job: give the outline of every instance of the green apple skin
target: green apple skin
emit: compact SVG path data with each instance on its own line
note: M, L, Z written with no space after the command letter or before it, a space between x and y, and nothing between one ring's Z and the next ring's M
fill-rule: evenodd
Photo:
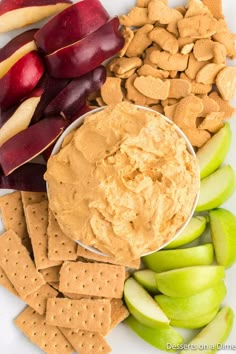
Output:
M168 317L172 320L174 319L179 320L190 320L204 315L211 312L219 307L226 295L226 287L223 280L221 281L213 287L199 293L195 295L190 296L181 298L177 298L171 297L164 295L158 295L154 297L158 304Z
M154 271L147 269L143 269L145 270L140 270L133 273L134 278L136 279L138 283L144 287L147 291L153 294L157 294L160 292L156 284L155 273Z
M153 346L160 350L172 352L175 352L175 349L167 349L170 347L177 347L183 344L184 340L183 338L174 328L170 327L167 329L156 329L146 326L138 321L131 315L125 321L126 324L141 338Z
M227 268L233 265L236 261L236 217L229 211L223 208L219 208L209 212L210 224L212 240L214 246L216 257L217 263L226 267Z
M156 328L168 328L170 321L155 301L149 294L136 280L132 278L127 279L124 286L124 296L125 302L131 314L140 322L145 325L149 327Z
M212 174L202 180L200 186L200 195L197 204L196 211L204 211L214 209L218 207L228 199L230 198L234 191L236 186L236 178L235 173L233 169L230 165L226 165L212 173Z
M209 288L213 287L223 279L225 275L225 271L223 266L215 265L211 265L209 266L199 266L187 267L168 271L160 273L156 273L155 277L158 287L163 294L172 297L185 297L194 295Z
M178 328L191 329L196 329L201 328L205 326L214 319L217 314L219 310L219 306L212 310L212 311L201 316L198 316L191 319L185 319L179 320L175 319L171 320L171 325Z
M179 235L179 236L167 245L164 249L174 249L185 245L191 242L201 236L201 234L205 231L207 224L207 218L203 216L194 216L196 217L192 217L189 223Z
M214 354L219 350L219 346L223 344L227 339L232 329L234 317L234 313L230 307L223 307L220 311L212 321L204 328L197 335L197 336L192 339L189 344L189 349L182 350L179 354Z
M214 257L214 252L212 244L207 244L188 248L172 250L162 250L143 257L142 259L145 265L152 270L156 272L161 272L179 268L192 266L203 265L209 265L213 263Z
M223 128L218 131L203 147L198 150L196 155L199 163L200 173L200 178L202 179L206 177L216 170L224 161L229 151L231 145L232 137L232 131L230 127L229 123L226 123Z

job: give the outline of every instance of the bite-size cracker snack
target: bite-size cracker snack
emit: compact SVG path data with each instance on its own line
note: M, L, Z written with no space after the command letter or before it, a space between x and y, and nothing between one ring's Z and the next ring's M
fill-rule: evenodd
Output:
M60 291L65 292L81 294L111 298L122 298L125 276L125 268L122 266L99 263L66 262L65 262L62 266L60 273Z
M62 231L56 219L50 209L49 208L48 223L47 233L48 237L48 257L50 260L57 261L72 260L76 260L77 256L77 243L73 240L65 236L65 235Z
M61 265L59 266L57 266L43 269L39 271L43 276L46 282L59 282L59 275L61 267Z
M51 326L46 324L45 316L40 315L34 310L28 307L16 318L15 322L16 326L20 329L29 340L41 348L45 353L52 354L70 354L74 351L71 345L59 330L57 327Z
M88 330L89 331L98 332L102 334L106 334L110 326L111 318L111 305L110 300L106 299L105 300L97 299L94 300L90 299L73 300L69 299L62 299L57 298L53 299L48 299L47 303L46 322L49 325L67 328L76 329Z
M14 287L8 278L6 274L2 268L0 266L0 285L2 286L14 295L17 296L18 296L18 295Z
M222 1L220 0L202 0L204 4L208 7L211 12L216 19L220 19L224 17L223 16Z
M216 85L221 95L224 100L229 101L234 97L236 90L236 67L230 66L228 66L219 72L216 78Z
M10 193L0 197L0 206L2 218L3 223L6 230L13 230L20 238L23 244L28 250L30 252L32 251L30 239L28 235L25 219L21 196L21 192L17 191L17 192Z
M230 105L230 102L222 99L217 92L213 92L211 93L210 93L209 97L213 99L219 106L219 110L223 112L224 112L224 119L228 119L231 118L236 111L236 109Z
M13 230L9 230L0 236L0 266L2 267L8 278L16 290L20 297L24 298L28 295L39 289L45 282L43 277L37 270L25 247L22 244L20 239Z
M32 308L38 313L41 315L45 314L46 310L47 300L49 298L54 298L58 295L58 291L54 289L47 284L44 284L44 285L34 292L29 295L24 299L23 300Z
M53 261L48 258L48 238L47 234L48 220L48 201L45 200L39 203L28 205L25 212L27 227L30 236L33 249L34 257L35 262L37 269L42 269L51 267L59 265L63 262L59 261Z
M66 338L72 345L77 352L81 354L105 354L110 353L112 349L101 334L97 332L93 332L76 329L60 328L59 327L60 330Z
M164 81L158 78L155 78L151 76L138 76L134 81L134 85L136 89L144 95L153 99L158 100L164 100L168 97L169 93L170 85L170 81Z
M121 86L121 79L116 77L107 77L106 81L105 82L101 88L101 94L102 98L106 105L107 104L113 104L121 102L123 99L123 94Z
M126 56L129 57L134 57L141 56L146 49L147 48L152 44L152 40L149 36L150 33L153 29L153 25L149 24L147 24L136 30L134 36L126 51Z

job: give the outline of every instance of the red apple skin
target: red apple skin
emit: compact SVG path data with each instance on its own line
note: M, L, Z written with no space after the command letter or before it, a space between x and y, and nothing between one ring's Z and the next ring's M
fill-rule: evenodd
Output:
M78 78L71 81L49 104L45 110L45 115L58 115L62 114L65 119L69 121L78 114L85 103L88 96L92 93L98 91L105 81L106 79L106 70L103 66L99 66L99 67L88 73Z
M6 142L0 147L0 164L4 173L6 176L10 174L19 167L23 165L37 156L43 151L49 147L59 136L62 132L66 126L66 122L62 119L57 117L49 117L51 118L44 119L26 129L19 133L14 136Z
M39 30L35 33L35 40L38 48L48 54L78 41L84 37L95 31L108 21L109 15L99 0L83 0L67 8L54 17Z
M25 45L30 42L34 40L34 36L37 31L37 29L32 29L21 34L14 38L10 41L3 47L0 50L0 63L8 58L18 50Z
M101 64L101 63L117 53L124 45L124 39L119 32L119 21L118 17L115 17L107 22L96 31L79 41L71 45L61 49L49 55L45 56L46 67L50 75L56 78L74 78L85 74L93 70Z
M0 109L6 110L17 103L30 93L34 89L44 72L44 67L42 59L36 51L32 51L24 56L15 64L11 68L0 80Z
M45 72L43 76L39 82L36 88L42 89L44 91L40 101L38 105L32 118L32 122L34 123L38 121L44 117L44 113L45 109L47 106L54 98L59 92L65 88L70 81L71 80L65 79L55 79L51 77Z
M69 0L44 0L1 0L0 5L0 15L2 15L10 11L26 7L30 7L39 6L37 7L43 6L52 5L60 3L69 3L70 5L71 1Z

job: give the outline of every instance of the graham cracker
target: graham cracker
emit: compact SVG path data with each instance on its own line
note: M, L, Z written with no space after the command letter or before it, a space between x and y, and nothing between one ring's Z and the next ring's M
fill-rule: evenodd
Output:
M58 291L59 291L59 282L49 282L48 284L52 287Z
M47 284L44 284L44 285L34 292L29 295L24 299L23 300L32 308L38 313L41 315L45 314L46 310L47 300L49 298L54 298L58 295L58 291L54 289Z
M111 298L122 298L125 278L125 268L121 266L101 263L94 263L72 262L65 262L62 266L60 273L60 284L59 288L61 292L66 292L78 294L83 295L81 294L96 296Z
M105 354L110 353L112 349L101 334L97 332L92 332L80 330L64 328L59 328L60 330L66 338L72 345L77 352L81 354Z
M18 296L18 295L15 289L10 281L7 276L3 269L0 266L0 285L2 286L14 295L17 296Z
M47 200L47 193L43 192L33 192L21 191L21 196L24 210L25 210L27 206L33 204L41 202L45 200Z
M46 282L59 282L59 275L61 267L62 266L53 266L55 267L46 268L39 271L43 276Z
M106 334L110 327L111 315L111 307L110 300L102 300L98 299L94 300L88 299L75 300L59 298L53 299L48 299L47 303L46 322L49 325L67 328L76 329L80 329L88 331L100 332L102 334Z
M59 265L62 262L57 261L53 261L48 258L48 239L47 235L48 217L48 201L45 200L39 203L33 204L27 206L25 212L27 227L29 235L30 236L33 249L34 257L35 262L37 269L43 269Z
M48 256L50 260L58 261L71 260L76 260L77 258L77 243L73 240L65 236L65 235L60 228L60 227L56 219L51 210L49 210L49 216L48 218L49 220L47 232L48 236Z
M129 312L124 303L121 299L112 299L111 302L111 323L110 327L109 332L113 329L120 323L124 320L129 316Z
M20 297L24 298L28 295L39 289L45 282L43 277L37 270L25 247L22 244L20 239L13 230L9 230L0 236L0 266L2 267L8 278L16 290Z
M57 327L50 326L46 324L45 317L40 315L34 310L28 307L16 318L15 323L16 325L25 335L31 341L39 347L46 353L51 354L70 354L73 352L73 348Z
M25 218L24 213L21 196L21 193L17 191L0 197L0 207L2 216L2 220L6 231L11 229L19 236L22 241L23 245L27 248L30 253L32 252L31 242L28 235Z
M80 257L87 259L104 263L108 263L118 265L120 265L135 269L139 269L141 262L139 257L139 259L123 262L118 262L114 259L112 257L104 256L97 254L86 249L79 245L78 244L77 252L77 256Z

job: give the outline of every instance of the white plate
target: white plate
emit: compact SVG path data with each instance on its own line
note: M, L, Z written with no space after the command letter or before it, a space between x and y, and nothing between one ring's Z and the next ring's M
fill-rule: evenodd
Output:
M22 311L25 306L23 302L19 300L4 289L0 287L0 354L39 354L43 352L34 345L30 343L18 329L14 326L13 319ZM126 326L122 324L111 333L107 339L112 348L112 354L156 354L164 353L147 344L138 337ZM223 304L230 305L236 314L236 265L227 271L226 282L227 284L228 294ZM112 15L125 13L136 2L133 0L101 0L103 4ZM235 20L236 4L236 0L223 0L224 13L231 29L236 33L236 24ZM236 170L236 123L235 116L231 123L234 135L234 140L229 154L227 160ZM235 353L236 341L236 320L230 336L226 342L227 348L225 347L220 353L231 354ZM236 214L236 193L224 206ZM5 35L0 35L0 47L4 44L11 38L21 31L14 31L13 33ZM183 331L186 340L190 340L197 331ZM171 6L183 5L186 1L178 0L168 0ZM8 191L1 191L1 194L5 194ZM236 106L236 100L232 103ZM235 62L230 64L235 65Z

